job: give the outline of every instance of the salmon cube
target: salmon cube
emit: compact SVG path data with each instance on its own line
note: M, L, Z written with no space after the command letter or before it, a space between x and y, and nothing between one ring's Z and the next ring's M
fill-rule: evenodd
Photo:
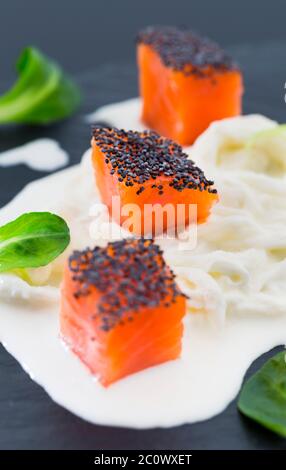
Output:
M183 331L183 320L186 310L186 299L176 284L174 275L165 262L160 249L152 240L136 239L130 239L111 243L106 247L74 252L66 265L61 293L60 329L62 338L71 349L99 380L105 386L129 375L155 365L179 358L181 351L181 342Z
M143 101L142 120L147 126L165 136L174 140L184 146L192 144L195 140L209 125L213 121L241 114L243 87L243 81L241 72L231 58L215 43L205 38L200 37L189 30L181 30L174 27L149 27L139 33L137 52L139 72L139 83L140 93Z
M213 204L217 201L218 197L213 181L207 179L204 174L184 152L180 146L171 140L160 137L157 133L150 131L141 132L120 130L115 128L105 128L95 127L93 131L92 145L93 149L92 158L97 186L100 193L102 202L108 207L111 217L119 224L127 224L130 217L128 207L135 205L131 218L132 225L127 229L134 234L143 236L158 235L170 229L185 229L191 221L201 223L207 219ZM158 208L174 209L160 218L154 210ZM196 220L192 219L192 205L196 208ZM114 206L114 199L117 198L118 204Z

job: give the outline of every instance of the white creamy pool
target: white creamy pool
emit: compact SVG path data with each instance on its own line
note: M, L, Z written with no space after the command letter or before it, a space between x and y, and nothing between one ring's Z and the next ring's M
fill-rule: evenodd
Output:
M49 267L39 270L34 273L46 286L32 287L14 276L5 274L0 276L1 313L0 318L0 338L7 350L16 358L35 381L40 384L55 401L81 417L94 423L141 428L179 425L209 418L222 411L237 395L245 372L254 359L274 346L286 343L286 180L283 168L277 163L275 155L245 150L244 142L255 132L274 128L276 124L261 116L246 116L214 123L197 141L189 151L191 156L210 178L215 180L221 198L207 223L199 226L197 248L188 252L179 250L177 241L161 241L167 260L177 273L180 285L190 296L189 313L186 317L182 359L135 374L105 389L91 377L88 370L75 356L65 349L59 340L58 316L59 308L59 291L55 284L63 262L64 255ZM91 239L90 226L99 223L101 219L95 217L92 208L99 201L91 172L90 151L85 154L82 164L30 184L7 206L0 211L1 224L24 212L49 210L63 216L71 226L72 242L69 250L106 242L99 230L97 240ZM130 101L107 107L97 113L96 118L108 121L118 126L131 128L138 111L139 100ZM48 159L49 146L41 149Z

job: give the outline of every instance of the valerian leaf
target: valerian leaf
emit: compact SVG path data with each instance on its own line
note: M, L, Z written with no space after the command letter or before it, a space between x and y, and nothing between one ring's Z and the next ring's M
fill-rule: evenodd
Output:
M239 396L238 407L242 413L272 431L286 438L286 371L285 352L281 352L266 362L264 366L245 383Z
M17 123L40 124L48 124L65 118L74 113L80 102L80 93L78 88L74 82L68 77L64 73L60 67L37 49L32 47L27 47L21 54L17 62L16 66L19 76L18 80L10 90L0 98L0 124Z
M4 272L26 268L34 268L44 266L48 264L60 255L68 245L70 241L70 236L69 229L65 221L59 216L46 212L31 212L22 215L13 221L8 223L0 228L0 272Z

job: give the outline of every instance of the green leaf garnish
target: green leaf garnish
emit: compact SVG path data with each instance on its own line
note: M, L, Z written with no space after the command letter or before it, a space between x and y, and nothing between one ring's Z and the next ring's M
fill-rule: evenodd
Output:
M284 176L286 169L286 127L285 123L280 125L277 125L269 129L257 132L245 141L245 149L250 152L249 159L250 168L255 167L256 171L260 171L271 176L280 177Z
M70 236L69 229L65 221L59 216L46 212L30 212L22 215L13 221L8 223L0 228L0 272L10 271L28 268L34 268L44 266L48 264L60 255L68 245L70 241Z
M238 407L242 413L274 432L286 438L286 371L285 352L281 352L266 362L264 366L245 383L239 396Z
M247 139L246 144L247 147L250 148L256 145L263 144L266 142L271 141L273 138L278 137L286 137L286 124L281 124L269 129L261 131L254 133L251 137Z
M58 65L35 48L29 47L23 50L17 62L16 66L19 76L18 80L10 90L0 98L0 124L13 123L46 124L54 122L65 118L71 115L77 108L80 102L80 93L78 88L71 79L66 76Z

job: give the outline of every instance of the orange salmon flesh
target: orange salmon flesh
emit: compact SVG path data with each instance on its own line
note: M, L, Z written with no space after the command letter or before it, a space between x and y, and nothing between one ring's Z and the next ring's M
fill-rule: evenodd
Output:
M142 121L150 128L184 146L191 145L200 134L214 121L239 115L242 109L243 80L241 72L235 68L219 68L213 65L204 64L201 68L190 63L179 71L171 65L166 65L150 40L150 43L139 42L137 49L137 58L139 73L139 88L143 103L142 112ZM198 55L200 50L198 46Z
M183 152L180 146L151 132L120 131L116 129L104 129L96 128L93 133L92 146L92 159L97 187L102 201L107 207L112 218L120 225L124 224L130 216L130 212L124 213L124 209L128 208L130 204L136 204L139 211L131 211L132 225L127 229L137 235L147 236L160 234L171 228L184 229L192 222L200 223L205 222L214 203L219 199L212 181L207 180L204 174ZM157 206L164 208L166 205L170 205L174 215L171 222L166 212L161 219L162 223L158 223L155 212L149 213ZM196 211L196 220L190 218L189 205L195 205ZM113 202L117 198L119 205L114 208ZM183 211L179 211L179 204L183 207ZM146 216L147 206L150 209Z
M74 254L66 265L61 292L61 302L60 325L61 336L71 349L98 379L102 385L107 386L124 377L155 365L179 358L181 351L181 342L183 331L183 320L186 310L186 299L176 285L173 274L163 260L161 252L151 240L127 240L96 249Z

